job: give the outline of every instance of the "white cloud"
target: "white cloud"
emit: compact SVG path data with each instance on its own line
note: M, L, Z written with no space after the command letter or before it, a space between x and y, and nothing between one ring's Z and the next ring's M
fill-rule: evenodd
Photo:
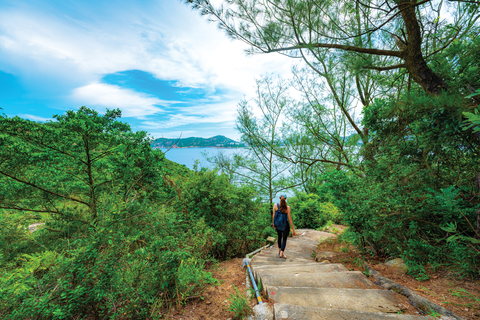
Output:
M156 105L165 105L170 103L168 101L164 101L154 97L128 89L122 88L118 86L99 83L94 83L78 88L73 91L72 98L90 107L94 107L103 109L107 108L111 109L118 108L122 110L122 116L127 117L139 117L161 113L163 110Z
M29 61L29 67L41 72L59 73L57 77L72 77L72 73L90 82L105 74L134 69L150 72L160 79L177 80L186 86L223 86L251 92L254 79L259 73L268 71L289 72L291 60L281 55L260 55L247 57L243 51L247 46L243 43L230 41L213 24L209 24L186 6L174 1L169 1L164 3L149 5L127 5L107 17L100 12L90 12L88 23L72 18L68 14L56 15L50 12L51 8L36 8L30 11L21 6L23 10L7 9L0 12L0 49L11 58L11 62L21 68L25 66L25 62Z
M139 126L143 129L164 129L193 124L208 124L228 122L234 123L232 119L227 119L220 116L209 117L187 116L180 114L175 114L168 119L164 121L145 121Z
M42 121L40 122L52 121L55 119L51 118L46 118L34 115L28 114L18 114L19 117L35 121Z
M221 101L216 101L209 96L209 106L203 100L198 107L183 108L177 117L173 117L169 123L163 123L163 127L173 128L177 125L197 123L218 123L220 118L233 123L238 99L254 95L254 79L263 73L289 74L292 60L281 55L271 54L267 55L245 56L244 49L248 47L239 41L232 42L212 24L186 6L175 0L124 2L120 5L104 5L85 2L65 1L62 6L20 0L13 5L0 8L0 68L20 77L31 86L36 86L41 80L50 83L46 90L61 86L62 90L71 90L63 95L68 99L67 104L84 105L101 110L107 108L121 108L125 117L135 117L139 119L157 121L154 115L162 112L161 106L168 102L133 90L100 83L103 75L128 70L140 70L153 74L157 79L178 81L180 86L210 88L214 91L221 88L223 92L236 93L233 97L221 96Z
M172 139L185 138L193 136L194 136L199 133L198 132L194 130L176 131L170 131L166 132L150 132L151 135L156 139L161 138Z

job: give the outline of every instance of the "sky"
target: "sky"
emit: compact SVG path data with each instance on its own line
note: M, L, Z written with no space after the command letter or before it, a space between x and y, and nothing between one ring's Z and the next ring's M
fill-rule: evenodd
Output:
M222 135L238 140L241 136L235 129L236 108L239 100L253 98L255 79L265 74L286 75L290 70L293 61L279 54L246 56L244 50L248 48L246 44L228 39L217 27L177 0L110 0L56 0L0 0L0 107L7 116L18 116L35 121L48 121L53 115L84 106L103 112L107 109L119 108L122 112L122 120L130 124L134 131L145 130L154 138L207 137Z

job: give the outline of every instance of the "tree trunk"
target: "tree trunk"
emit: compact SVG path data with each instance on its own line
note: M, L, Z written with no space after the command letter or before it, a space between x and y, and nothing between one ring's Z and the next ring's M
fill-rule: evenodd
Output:
M480 209L478 209L477 212L476 229L476 233L475 238L480 240ZM479 190L480 188L480 174L479 174L475 183L476 186Z
M418 83L426 92L433 95L437 95L448 87L447 86L446 82L433 72L428 66L422 53L421 49L422 39L420 27L416 14L416 5L417 0L412 0L409 2L404 2L399 7L405 25L407 36L407 40L406 47L403 53L402 57L404 60L406 68L414 81Z
M478 210L477 211L477 218L476 233L475 238L480 240L480 235L479 237L480 233L480 209Z

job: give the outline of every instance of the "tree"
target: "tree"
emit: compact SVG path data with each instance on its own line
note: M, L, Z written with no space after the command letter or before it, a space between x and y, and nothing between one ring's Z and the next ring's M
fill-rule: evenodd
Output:
M310 166L317 163L327 166L335 166L339 171L342 166L354 169L357 165L356 155L358 151L359 140L368 143L368 130L360 130L360 122L355 118L354 109L359 106L356 102L354 83L348 79L352 76L348 71L341 74L344 69L340 67L338 71L331 70L325 65L327 81L323 81L314 75L312 71L293 69L293 75L292 86L297 89L302 97L296 108L292 108L289 112L289 117L295 125L294 129L290 130L286 145L283 151L284 157L296 158L295 163L301 163Z
M126 207L135 200L141 200L146 197L146 193L156 182L163 155L151 149L150 141L145 132L131 132L129 125L116 120L121 116L120 110L109 110L103 115L82 106L78 111L68 111L63 115L55 115L56 122L39 123L18 118L1 118L0 125L0 209L14 210L32 214L32 218L40 219L39 214L47 214L56 219L88 225L95 225L99 218L101 210L100 205L107 202L117 207L121 203Z
M235 177L237 183L253 184L261 195L267 197L270 204L277 193L294 186L287 178L292 165L276 156L277 150L283 148L284 142L281 135L282 125L282 119L285 119L285 114L293 102L288 95L289 86L286 81L279 79L275 81L268 76L256 81L256 96L253 109L250 101L244 100L238 104L237 128L242 135L242 140L246 145L247 154L235 154L231 159L221 154L211 159L224 171ZM254 114L260 112L259 117Z
M301 57L311 66L318 61L318 56L325 50L355 53L365 61L363 67L383 71L405 68L413 80L417 83L429 94L437 95L447 88L447 83L431 70L428 64L429 59L446 48L456 39L462 36L478 23L480 6L479 1L447 1L454 23L448 23L440 17L441 8L447 5L442 1L423 0L351 1L327 0L323 1L301 0L231 0L218 7L213 6L210 0L183 0L213 21L217 21L220 27L232 38L241 40L251 45L250 53L266 53L277 52L294 57Z

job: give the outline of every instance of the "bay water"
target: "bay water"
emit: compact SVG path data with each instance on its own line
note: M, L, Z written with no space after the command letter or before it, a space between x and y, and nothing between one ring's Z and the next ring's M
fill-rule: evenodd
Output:
M194 148L173 148L167 151L167 149L161 149L165 154L166 158L177 163L185 165L188 168L193 170L194 165L196 160L200 160L199 161L198 169L205 167L212 169L215 165L212 163L208 162L204 154L205 154L209 157L215 156L221 153L225 154L226 156L230 156L236 153L241 153L246 149L242 148ZM274 202L279 202L278 198L279 194L285 194L289 197L293 196L294 194L293 190L285 190L275 196Z
M206 158L203 154L207 154L207 157L217 156L219 153L223 153L228 156L229 156L235 153L241 153L243 149L241 148L173 148L169 150L165 149L161 149L165 154L166 158L177 163L185 165L188 168L192 170L196 160L199 160L198 170L203 167L213 168L215 164L208 162Z

